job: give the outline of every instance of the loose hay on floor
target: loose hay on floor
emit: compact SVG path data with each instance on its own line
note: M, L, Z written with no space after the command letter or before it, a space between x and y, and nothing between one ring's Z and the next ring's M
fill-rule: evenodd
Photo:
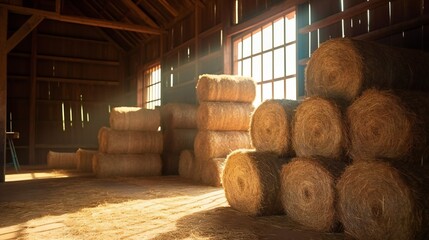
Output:
M299 104L299 101L285 100L267 100L258 106L251 117L250 133L252 146L259 151L268 151L273 152L280 156L294 156L295 152L292 146L292 122L295 112L295 110Z
M187 239L200 240L209 239L224 240L283 239L287 238L337 240L343 239L342 234L323 234L303 229L285 216L251 217L234 210L228 206L222 189L190 183L186 180L176 177L158 177L102 179L84 176L61 179L53 179L37 180L0 184L0 192L8 192L7 195L0 194L0 209L2 209L2 221L0 221L0 239L37 240L55 239L56 240L85 239L102 240L114 238L121 239L149 239L158 240Z
M239 211L253 216L272 215L283 213L280 198L280 173L281 165L287 161L280 158L275 154L267 152L258 152L254 150L237 150L228 155L225 165L222 179L222 183L225 191L225 195L230 206Z

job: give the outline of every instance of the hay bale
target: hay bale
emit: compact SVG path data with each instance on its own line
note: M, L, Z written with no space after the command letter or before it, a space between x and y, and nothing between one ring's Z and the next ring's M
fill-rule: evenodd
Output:
M162 162L161 158L159 154L150 153L140 154L108 154L98 153L94 155L93 165L93 169L96 177L126 177L149 176L157 176L161 175L162 167Z
M429 135L429 98L427 93L409 92L400 92L384 91L371 89L366 91L351 105L347 108L347 119L349 127L349 133L351 145L349 151L353 159L361 159L384 158L401 161L405 159L415 160L419 163L418 159L422 156L428 143Z
M194 151L197 161L206 161L212 158L225 158L228 154L234 150L238 149L247 148L251 148L250 139L249 133L245 131L199 131L195 137L194 146Z
M250 103L254 101L256 94L256 85L254 81L251 77L247 77L234 75L218 75L204 74L199 77L196 88L196 92L199 102L208 101L218 101L245 102Z
M222 186L222 176L225 164L225 158L213 158L203 162L202 161L201 178L202 183L211 186L218 187Z
M92 160L93 162L93 156L99 151L95 150L89 150L80 148L76 151L77 161L77 168L79 171L86 172L92 172L93 170L93 165Z
M429 73L429 54L422 51L390 47L370 41L366 41L344 38L337 38L325 42L313 53L306 67L306 91L308 96L321 96L346 100L350 102L360 95L362 91L369 88L386 89L429 90L429 81L426 80Z
M280 179L281 190L280 191L281 201L284 211L290 218L306 227L317 231L330 232L337 230L339 224L335 208L337 198L336 193L335 184L340 175L344 170L346 166L343 162L330 159L318 158L313 158L297 157L292 159L289 163L283 165L281 170Z
M297 107L292 125L293 125L292 144L297 156L307 157L320 156L327 158L338 159L342 158L345 154L348 141L346 128L342 110L343 108L335 102L324 98L316 97L311 97L306 99Z
M197 126L199 130L212 130L235 131L248 131L249 128L251 115L254 109L253 105L250 103L222 102L201 102L198 108L197 113Z
M59 152L49 151L47 155L47 167L49 168L62 169L76 169L77 165L77 161L76 152Z
M197 129L168 129L163 132L164 145L163 149L168 152L175 153L179 153L183 150L188 149L193 149L194 145L194 140L197 133Z
M162 175L178 175L179 161L179 154L177 153L163 152L165 153L161 154L162 162Z
M161 124L163 130L170 129L180 128L181 129L197 129L196 120L197 106L189 104L181 103L167 103L161 107Z
M300 102L288 100L267 100L257 107L251 118L250 133L252 146L259 151L269 151L281 156L294 156L295 154L292 145L292 122L295 111Z
M186 149L188 150L183 150L180 154L179 159L179 163L178 170L179 174L181 177L191 179L194 173L195 161L194 154L192 150L190 150Z
M241 212L254 216L270 215L279 214L283 212L280 200L280 166L286 162L284 159L280 159L277 155L267 152L258 152L254 150L237 150L228 155L225 165L222 178L222 182L225 192L226 198L231 207Z
M163 137L161 132L151 131L125 131L115 130L106 127L102 127L99 131L99 151L103 153L116 154L129 154L152 153L162 153L163 149Z
M427 172L419 172L419 169L408 169L404 166L394 166L390 163L375 159L375 161L362 161L356 162L349 166L342 175L337 183L338 199L338 213L340 220L344 226L345 233L357 239L425 239L424 234L428 229L428 177Z
M109 120L111 128L117 130L126 130L149 131L157 131L160 126L160 114L159 110L147 109L142 108L138 107L115 107L111 110Z

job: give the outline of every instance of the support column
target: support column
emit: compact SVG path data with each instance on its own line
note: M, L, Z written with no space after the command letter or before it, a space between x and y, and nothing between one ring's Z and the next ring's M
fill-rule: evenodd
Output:
M30 77L30 95L29 102L30 106L29 113L29 164L36 164L35 155L35 143L36 113L36 96L37 90L36 92L37 72L37 29L34 29L31 36L32 40L30 66L31 70L30 71L31 76Z
M6 139L7 107L7 50L6 50L8 22L8 12L6 8L0 8L0 183L5 182L6 158Z

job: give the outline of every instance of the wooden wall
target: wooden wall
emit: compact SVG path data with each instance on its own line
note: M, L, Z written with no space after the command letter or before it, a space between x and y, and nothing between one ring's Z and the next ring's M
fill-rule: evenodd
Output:
M47 20L43 20L33 33L28 36L8 54L7 88L8 94L7 105L8 119L7 130L20 131L20 139L14 140L20 164L45 164L47 151L75 151L79 148L98 148L97 134L100 127L108 125L109 108L122 104L128 100L124 98L124 58L122 53L103 37L97 28L58 22ZM27 18L21 15L9 14L9 36L18 29Z

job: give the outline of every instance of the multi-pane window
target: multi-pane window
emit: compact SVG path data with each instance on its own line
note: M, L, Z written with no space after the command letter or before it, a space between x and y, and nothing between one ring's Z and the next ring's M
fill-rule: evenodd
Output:
M153 109L157 106L161 106L161 68L160 64L150 68L144 72L143 79L143 83L138 87L140 92L142 93L139 98L142 104L138 104L148 109Z
M296 22L295 12L293 11L264 25L257 27L251 31L239 37L234 39L234 64L233 68L234 74L253 77L257 84L257 94L254 104L256 106L266 99L296 99L297 92L296 87Z

